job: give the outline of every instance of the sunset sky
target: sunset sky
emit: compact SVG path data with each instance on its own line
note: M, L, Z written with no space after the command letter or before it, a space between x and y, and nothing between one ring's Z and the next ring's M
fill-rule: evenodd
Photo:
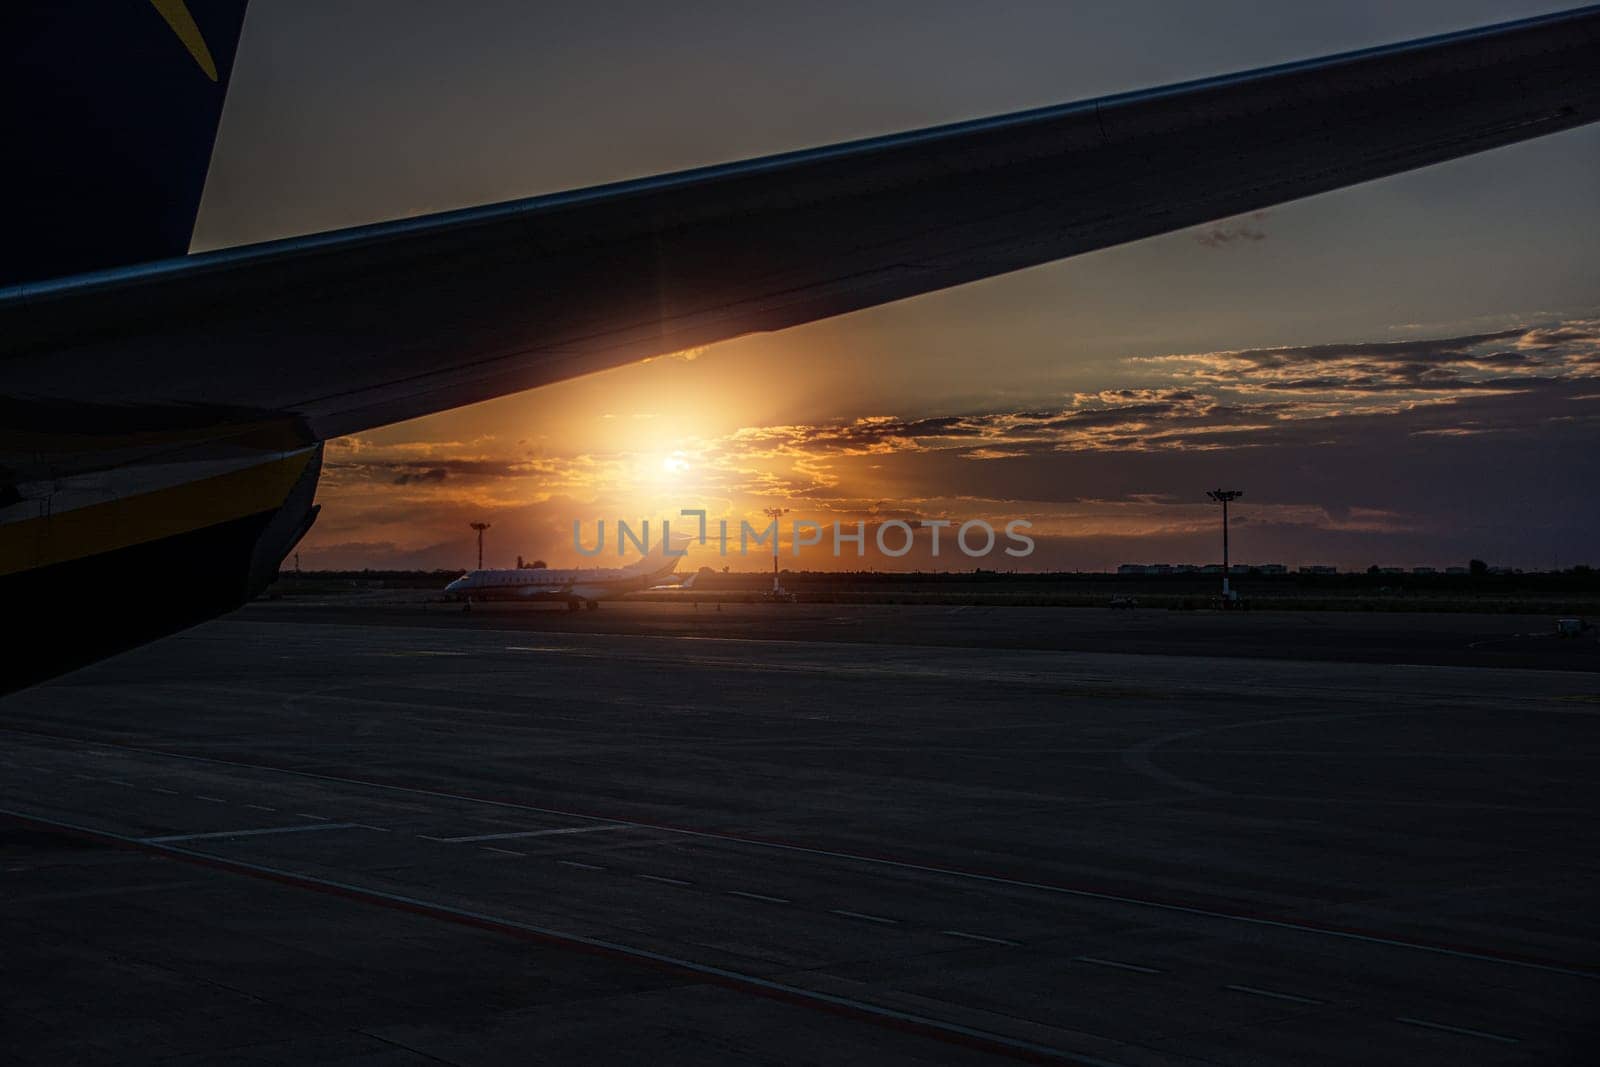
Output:
M1030 519L1039 551L1022 563L997 555L983 566L1095 570L1140 561L1209 562L1219 554L1205 488L1243 487L1233 557L1250 562L1448 566L1474 556L1525 568L1600 562L1600 196L1600 129L1591 127L1235 219L776 334L753 336L329 443L318 525L300 548L304 567L466 567L473 561L472 520L491 521L486 562L508 566L516 554L574 566L573 521L657 518L697 506L736 522L776 505L816 521ZM858 3L828 14L791 5L511 4L372 3L257 3L249 14L195 243L201 249L481 203L1087 97L1534 14L1564 5L1466 0L1283 7L1274 3ZM789 567L973 567L963 556L929 560L923 548L901 560L808 553ZM758 568L697 553L688 562Z

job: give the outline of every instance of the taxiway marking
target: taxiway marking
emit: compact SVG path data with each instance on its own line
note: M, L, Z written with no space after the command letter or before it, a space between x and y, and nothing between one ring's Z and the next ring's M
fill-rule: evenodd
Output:
M880 924L899 924L899 920L841 909L830 909L833 914Z
M1311 1005L1323 1005L1326 1001L1280 992L1240 985L1223 985L1224 990L1239 992L1262 997Z
M280 827L146 837L137 839L142 843L150 844L258 836L299 832L356 828L358 824L328 822L313 826L299 825Z
M623 825L603 825L599 826L573 827L450 837L434 837L427 835L417 835L426 839L446 843L469 843L496 840L504 840L595 832L629 828Z
M828 858L1027 889L1078 898L1375 945L1594 980L1600 979L1600 971L1551 961L1481 951L1311 923L1067 885L1047 883L960 868L921 863L659 823L616 818L447 791L216 757L189 754L132 744L104 742L11 727L0 727L6 733L57 741L64 740L195 763L234 767L418 796L426 796L559 817L589 819L620 828L634 828Z
M1163 972L1158 969L1101 958L1079 955L1072 958L1076 961L1088 963L1094 965L1148 974L1159 974Z
M641 947L547 927L433 901L287 869L225 857L165 843L150 842L110 831L0 808L0 816L89 839L144 850L194 864L358 902L527 939L601 953L618 959L667 968L744 992L850 1016L892 1028L913 1030L934 1038L1015 1058L1064 1062L1090 1067L1124 1067L1112 1061L958 1023L678 957Z
M940 931L946 935L969 940L1015 947L1019 946L1019 942L961 931L953 930Z
M783 904L791 904L791 900L785 898L750 892L734 890L725 891L727 895L733 895L738 897L770 903Z
M1486 1039L1504 1043L1520 1043L1520 1038L1460 1027L1453 1026L1409 1017L1395 1017L1395 1021L1410 1025L1463 1035Z

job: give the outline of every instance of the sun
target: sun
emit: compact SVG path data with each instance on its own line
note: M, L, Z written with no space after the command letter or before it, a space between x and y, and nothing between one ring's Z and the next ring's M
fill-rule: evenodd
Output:
M681 450L676 450L669 452L651 452L638 455L634 469L637 488L676 493L681 492L687 484L694 468L693 457Z

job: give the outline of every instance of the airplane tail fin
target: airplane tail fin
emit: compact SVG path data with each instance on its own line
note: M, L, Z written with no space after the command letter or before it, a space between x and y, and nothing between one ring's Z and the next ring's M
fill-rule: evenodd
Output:
M11 3L0 20L8 45L4 70L7 152L27 165L8 167L7 219L0 254L0 286L186 254L189 247L245 15L246 0L53 0L47 3Z
M684 534L673 534L671 541L672 555L668 551L669 546L666 541L658 539L651 542L648 551L632 564L624 569L630 573L647 575L653 578L663 578L673 572L683 558L681 554L694 539Z

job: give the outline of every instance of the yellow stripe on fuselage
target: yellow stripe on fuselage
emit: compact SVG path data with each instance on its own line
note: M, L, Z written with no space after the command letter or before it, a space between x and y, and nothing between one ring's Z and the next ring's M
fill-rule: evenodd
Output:
M266 462L212 476L56 513L0 524L0 576L84 558L185 533L281 507L317 451L313 448L276 457Z

